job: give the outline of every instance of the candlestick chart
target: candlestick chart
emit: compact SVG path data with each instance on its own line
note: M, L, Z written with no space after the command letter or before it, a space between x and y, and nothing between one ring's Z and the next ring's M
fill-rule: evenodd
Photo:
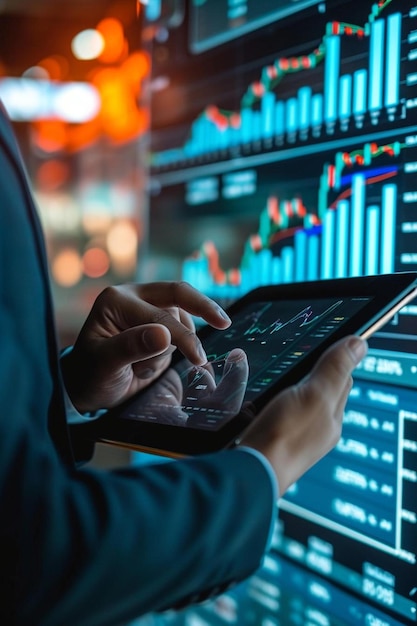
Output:
M404 177L403 156L410 149L406 142L395 141L390 143L369 142L352 151L337 151L333 156L333 162L324 164L316 183L317 189L312 208L306 206L301 196L289 198L267 197L264 206L259 212L258 228L243 244L241 259L237 267L224 269L214 242L207 241L183 264L183 278L196 285L203 285L210 294L218 297L240 295L251 289L264 284L335 278L393 272L397 269L398 244L397 229L398 213L403 199L399 191L399 180Z

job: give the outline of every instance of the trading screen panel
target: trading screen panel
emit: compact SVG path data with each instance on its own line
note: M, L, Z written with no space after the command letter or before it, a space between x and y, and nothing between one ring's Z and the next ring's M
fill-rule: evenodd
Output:
M225 305L253 288L266 284L366 275L417 269L417 4L409 0L327 0L171 0L148 3L146 33L152 32L152 130L150 140L150 240L146 276L161 279L184 279ZM261 570L246 583L207 604L178 613L149 617L146 623L203 626L230 624L261 626L326 625L399 626L417 624L417 304L411 303L371 340L369 354L355 373L340 444L282 497L272 548Z

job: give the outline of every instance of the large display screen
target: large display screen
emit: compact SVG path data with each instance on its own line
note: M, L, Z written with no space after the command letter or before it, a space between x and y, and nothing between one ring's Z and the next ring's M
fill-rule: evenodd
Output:
M158 2L148 4L148 29L153 27L152 128L150 143L150 249L145 271L148 279L184 279L225 305L258 285L417 270L417 2L409 0L328 0L324 1L248 0L170 0L162 16ZM417 624L417 304L410 304L372 339L368 356L357 370L344 421L343 435L337 447L282 497L273 546L260 571L244 584L208 604L175 614L148 617L146 623L203 626L234 624L241 626L400 626Z

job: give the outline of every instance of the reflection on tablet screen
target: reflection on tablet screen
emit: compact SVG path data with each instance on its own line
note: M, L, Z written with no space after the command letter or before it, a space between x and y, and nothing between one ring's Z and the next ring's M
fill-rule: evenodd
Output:
M121 418L212 430L217 430L238 413L246 403L251 403L265 392L315 348L328 338L373 298L363 297L317 299L312 303L299 300L287 301L256 302L248 303L234 318L232 326L226 331L214 331L203 341L209 362L204 366L198 367L183 359L164 373L160 378L119 414Z

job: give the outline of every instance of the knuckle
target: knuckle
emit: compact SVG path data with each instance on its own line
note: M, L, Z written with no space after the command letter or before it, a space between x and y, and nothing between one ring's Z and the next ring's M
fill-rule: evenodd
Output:
M153 317L153 321L158 324L163 324L161 325L169 326L173 319L174 319L172 315L168 310L162 309L157 309Z
M340 419L334 419L336 420L332 420L331 425L332 427L330 431L330 440L332 448L335 447L340 439L342 431L342 420Z
M300 390L303 404L307 407L313 407L323 403L325 396L324 391L320 385L313 379L309 379L306 383L302 384Z
M112 285L104 288L102 292L100 293L99 298L107 300L108 299L113 299L115 295L117 295L118 294L120 289L116 286Z
M119 288L115 286L108 286L103 289L95 299L94 306L95 310L99 309L108 304L114 302L119 292Z
M188 282L181 280L179 281L173 281L171 284L171 288L173 296L173 301L177 306L181 298L181 293L185 291L193 291L194 289Z
M124 343L123 347L125 354L130 356L133 355L137 355L138 349L138 344L135 336L131 333L127 332L128 333L124 333L124 338L123 336Z

